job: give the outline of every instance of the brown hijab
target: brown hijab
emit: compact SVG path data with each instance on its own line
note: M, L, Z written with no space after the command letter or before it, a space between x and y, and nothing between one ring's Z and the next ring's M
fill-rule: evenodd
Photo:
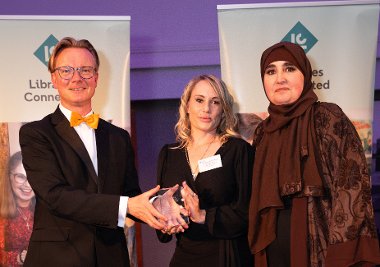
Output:
M252 192L249 214L249 240L252 253L256 254L265 253L265 249L276 237L276 209L284 209L283 198L287 197L298 198L306 196L322 194L322 180L319 174L315 157L315 131L313 117L314 104L318 99L313 90L311 65L302 48L295 44L287 42L280 42L270 47L263 52L261 59L261 76L263 81L266 67L274 61L287 61L295 65L304 74L304 88L299 98L294 103L283 105L277 105L270 103L268 110L269 116L258 128L255 141L256 151L253 175Z

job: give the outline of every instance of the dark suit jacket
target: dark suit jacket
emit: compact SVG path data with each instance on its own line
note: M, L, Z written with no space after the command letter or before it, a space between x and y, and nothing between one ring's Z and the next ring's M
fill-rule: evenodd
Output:
M85 146L58 107L55 112L38 121L26 124L20 130L20 142L23 158L23 163L30 183L36 195L36 202L34 226L24 266L121 266L129 266L129 261L127 247L123 229L117 226L119 199L119 195L134 196L141 193L138 183L137 173L135 168L133 150L128 132L103 120L99 121L98 129L95 130L98 162L98 174L97 176Z

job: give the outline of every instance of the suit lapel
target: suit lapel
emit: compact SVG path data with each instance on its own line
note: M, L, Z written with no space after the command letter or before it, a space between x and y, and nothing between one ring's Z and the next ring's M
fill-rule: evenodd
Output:
M98 179L92 162L88 153L82 141L76 132L74 128L70 127L69 122L60 110L58 107L52 115L52 122L55 126L55 128L59 136L69 144L79 156L83 162L84 162L88 169L91 177L96 184L98 183Z
M103 120L99 120L99 124L97 130L95 131L98 162L98 184L99 192L102 192L105 179L107 176L108 168L108 164L107 164L110 159L109 156L109 146L110 148L108 129L109 131L108 125Z

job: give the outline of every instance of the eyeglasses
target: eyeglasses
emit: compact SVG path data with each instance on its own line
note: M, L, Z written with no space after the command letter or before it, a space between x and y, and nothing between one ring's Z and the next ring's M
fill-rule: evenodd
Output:
M11 173L11 174L13 177L16 183L21 184L25 183L27 181L27 177L24 174L20 173Z
M70 66L62 66L54 69L54 73L56 71L58 71L59 75L62 79L68 80L72 79L73 76L75 71L79 71L78 72L81 78L85 79L89 79L93 77L97 70L96 69L96 68L89 66L85 66L74 68Z

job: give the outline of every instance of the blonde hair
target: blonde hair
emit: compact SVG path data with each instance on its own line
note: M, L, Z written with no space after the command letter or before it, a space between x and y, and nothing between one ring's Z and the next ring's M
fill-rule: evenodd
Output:
M196 77L195 77L187 84L181 97L180 105L179 110L179 117L178 121L175 126L176 138L179 143L179 148L182 148L188 145L191 140L191 127L187 110L190 97L194 88L200 81L204 81L208 82L217 94L221 101L222 107L222 113L221 120L218 126L216 131L220 138L222 143L225 143L229 137L240 137L238 133L235 131L237 123L237 118L233 112L233 108L234 100L228 89L226 84L220 79L212 75L201 75Z
M56 44L56 45L49 59L48 65L48 69L51 74L55 71L55 63L56 59L63 50L67 48L83 48L88 50L93 56L95 60L96 68L96 72L99 68L100 62L98 54L96 50L93 46L89 41L85 39L77 40L71 37L66 37L62 39Z

